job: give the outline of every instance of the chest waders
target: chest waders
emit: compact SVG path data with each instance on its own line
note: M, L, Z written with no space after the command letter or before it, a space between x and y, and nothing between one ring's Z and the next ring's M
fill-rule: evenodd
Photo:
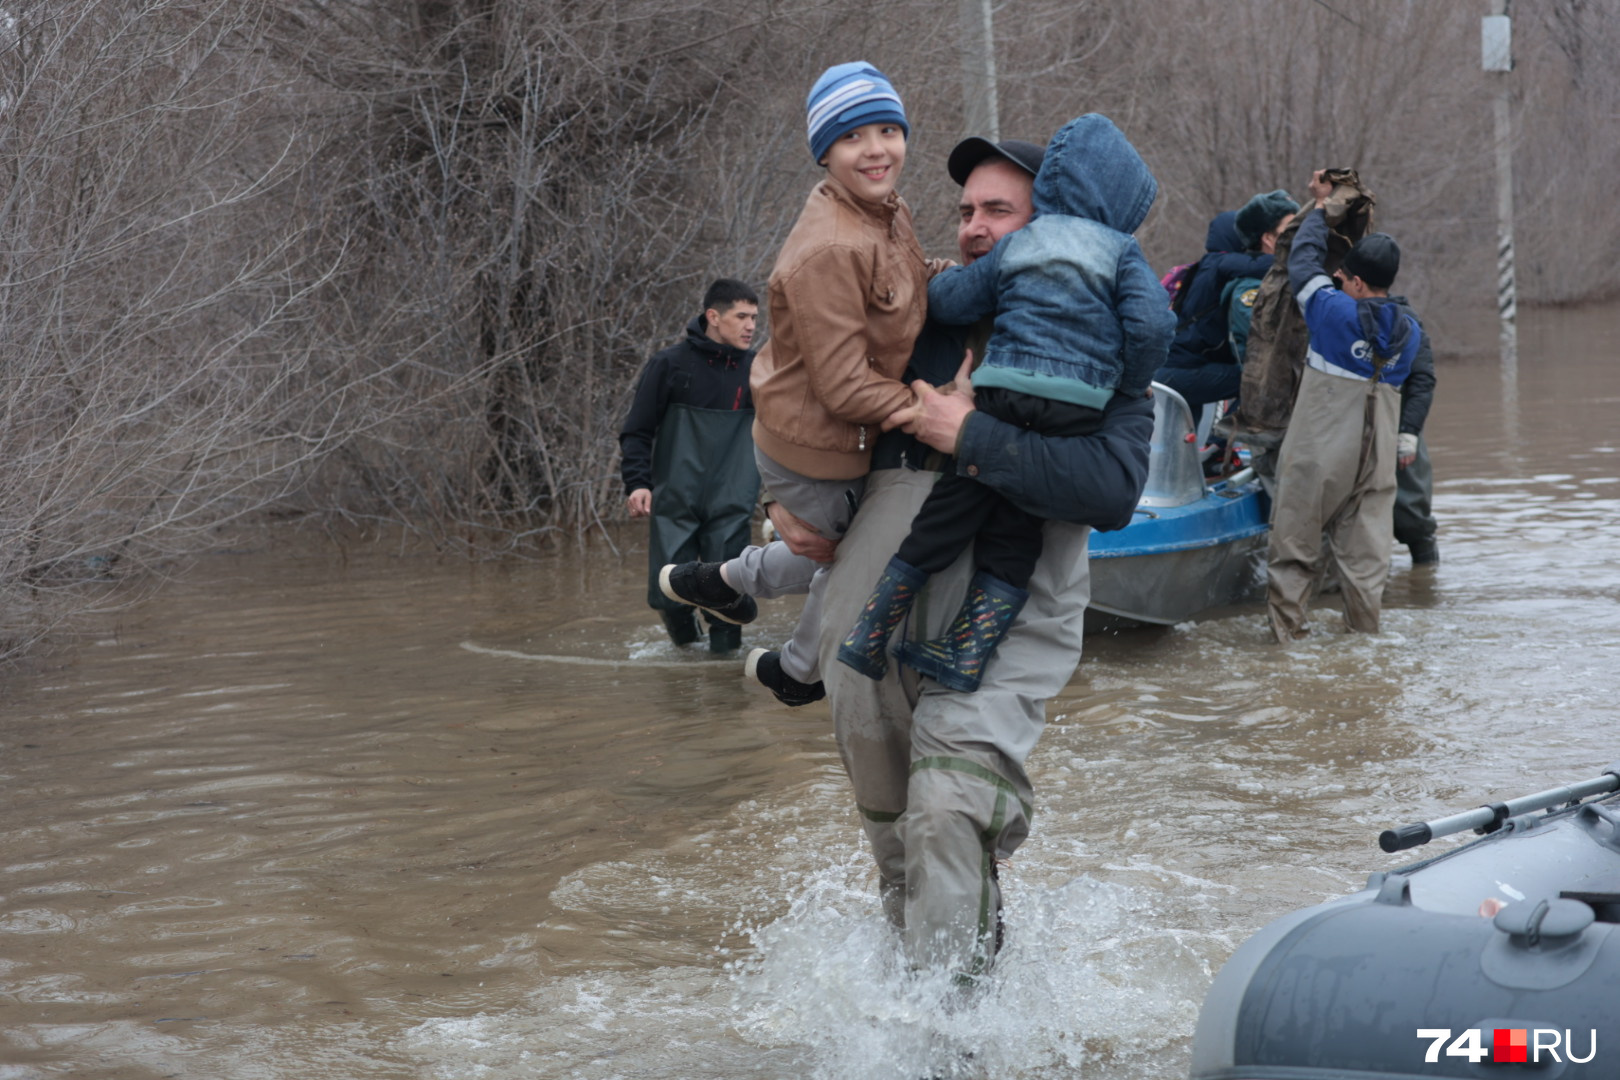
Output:
M679 404L669 406L659 423L652 457L653 491L649 543L649 606L661 611L685 607L664 596L658 585L658 572L665 564L695 561L716 562L733 557L747 545L759 487L751 434L754 411L705 409Z

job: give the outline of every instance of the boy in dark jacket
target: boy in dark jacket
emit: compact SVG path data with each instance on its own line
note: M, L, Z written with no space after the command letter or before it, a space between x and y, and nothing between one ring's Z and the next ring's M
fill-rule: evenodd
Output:
M942 271L929 285L929 315L941 323L967 325L992 312L996 319L982 362L972 374L975 406L992 417L1050 436L1088 436L1100 430L1103 407L1117 394L1140 398L1163 360L1174 328L1161 286L1130 234L1143 222L1157 192L1156 181L1127 139L1108 118L1092 113L1066 124L1050 142L1034 184L1035 217L1028 226L1002 238L989 254L967 266ZM884 676L886 643L929 576L946 568L972 543L976 572L961 610L943 639L902 645L901 661L955 691L976 691L987 660L1028 598L1026 588L1041 551L1042 521L968 476L951 475L937 483L839 653L840 661L877 680Z
M623 478L631 517L650 517L648 603L660 613L671 638L678 646L694 642L699 635L692 606L669 599L659 587L659 569L668 563L692 560L718 561L735 556L747 545L759 483L750 433L754 415L749 382L758 299L751 287L733 279L718 279L705 292L702 312L687 324L685 341L654 354L644 370L620 436ZM707 615L711 652L731 652L740 647L741 626Z

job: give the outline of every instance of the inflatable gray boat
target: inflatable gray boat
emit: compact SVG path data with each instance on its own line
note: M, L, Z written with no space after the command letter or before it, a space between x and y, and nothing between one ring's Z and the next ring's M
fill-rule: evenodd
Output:
M1620 794L1620 761L1594 780L1494 804L1441 820L1389 830L1379 838L1384 851L1395 853L1468 828L1484 837L1399 869L1372 874L1363 891L1281 917L1242 945L1213 980L1197 1024L1192 1055L1191 1080L1414 1080L1433 1077L1542 1080L1612 1080L1620 1075Z

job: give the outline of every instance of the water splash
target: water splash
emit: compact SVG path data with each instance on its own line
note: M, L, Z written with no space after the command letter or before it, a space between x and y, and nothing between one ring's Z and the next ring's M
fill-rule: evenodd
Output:
M897 936L880 912L859 855L821 875L794 899L788 913L762 927L743 928L755 948L752 955L731 965L739 1033L766 1048L799 1047L810 1080L890 1080L895 1077L1043 1077L1119 1074L1129 1059L1167 1049L1189 1032L1213 964L1230 949L1223 940L1171 928L1149 892L1083 876L1055 888L1008 888L1008 940L992 973L973 989L963 991L946 972L908 973Z
M1206 911L1203 894L1167 893L1081 875L1053 888L1006 875L1009 938L994 970L978 987L964 993L944 972L908 973L897 937L881 914L866 851L851 847L793 871L784 912L780 892L771 903L752 889L723 939L743 948L714 947L715 966L673 964L652 970L595 972L548 979L523 1008L499 1014L428 1020L410 1032L404 1048L438 1080L709 1078L716 1080L887 1080L910 1077L1051 1079L1084 1076L1119 1078L1166 1076L1166 1059L1182 1056L1205 986L1233 945L1224 936L1186 927L1188 911ZM1032 865L1035 879L1053 868Z

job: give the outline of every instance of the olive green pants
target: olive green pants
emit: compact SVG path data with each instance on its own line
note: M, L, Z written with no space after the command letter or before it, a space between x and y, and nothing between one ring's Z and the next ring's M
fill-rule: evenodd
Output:
M821 666L833 713L837 741L877 866L885 911L902 932L913 966L943 966L962 975L983 971L992 956L1000 898L993 860L1009 858L1029 833L1034 796L1024 763L1044 729L1046 700L1065 688L1080 658L1084 610L1089 597L1088 528L1048 521L1027 604L988 665L980 690L970 694L948 691L891 661L885 679L874 681L836 661L836 652L936 479L936 473L894 469L871 473L860 509L840 546L828 580L822 615ZM897 633L920 641L940 635L960 607L972 569L971 551L931 579Z

